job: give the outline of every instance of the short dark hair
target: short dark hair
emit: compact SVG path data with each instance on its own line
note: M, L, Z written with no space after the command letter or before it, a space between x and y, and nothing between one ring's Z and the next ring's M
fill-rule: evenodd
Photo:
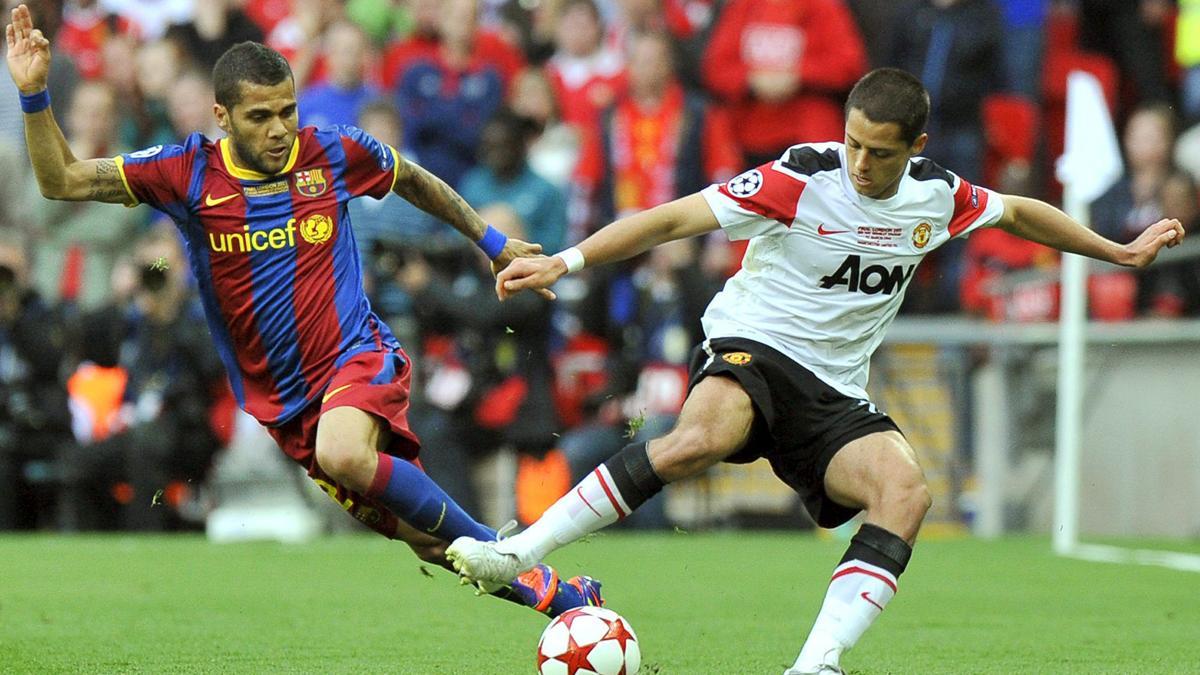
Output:
M275 85L293 76L290 66L285 58L278 51L257 42L247 41L235 45L227 50L214 65L212 78L216 102L229 110L241 101L242 94L240 84L244 82L260 85Z
M858 109L871 121L878 124L895 123L900 127L902 138L910 145L924 132L930 113L930 98L920 80L908 72L894 68L880 68L870 72L859 80L850 92L845 109L847 116L852 109Z

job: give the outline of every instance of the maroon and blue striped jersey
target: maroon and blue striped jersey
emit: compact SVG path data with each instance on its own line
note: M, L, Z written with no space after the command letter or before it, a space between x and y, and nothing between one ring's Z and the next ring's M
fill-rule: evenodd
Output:
M368 350L399 346L387 326L373 313L363 289L361 266L348 215L347 202L358 196L383 197L394 185L400 160L395 150L354 127L301 128L285 166L279 174L269 176L235 165L227 139L214 142L195 132L181 145L157 146L115 158L132 200L150 205L169 216L182 232L211 333L240 406L262 423L273 427L287 422L324 391L337 369L354 355Z

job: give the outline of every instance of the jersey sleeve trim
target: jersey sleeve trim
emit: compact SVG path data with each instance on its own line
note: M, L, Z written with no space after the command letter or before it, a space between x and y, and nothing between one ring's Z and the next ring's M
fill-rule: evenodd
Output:
M985 226L993 224L1003 216L1003 204L999 203L999 213L996 213L997 204L989 204L995 196L989 190L977 187L960 177L953 196L953 214L948 224L947 228L951 237L956 237L965 232L979 226Z
M792 226L798 210L798 202L807 185L807 178L802 178L779 162L774 162L743 173L727 182L717 186L717 191L742 209L776 221L788 227Z
M390 151L393 159L393 179L389 191L394 192L396 184L398 181L400 162L401 158L397 150L393 147L385 143L385 147Z
M140 201L133 192L130 185L124 168L125 160L124 156L118 155L113 158L123 185L131 201L124 205L130 208L140 205Z

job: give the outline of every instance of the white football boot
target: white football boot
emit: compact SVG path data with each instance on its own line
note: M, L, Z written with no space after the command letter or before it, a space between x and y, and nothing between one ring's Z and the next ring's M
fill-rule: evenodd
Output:
M539 560L526 560L508 546L504 536L507 532L516 527L516 522L512 521L498 532L499 541L480 541L470 537L460 537L454 540L446 551L446 556L460 577L477 585L482 591L494 588L498 585L506 585L520 575L532 569L538 564Z

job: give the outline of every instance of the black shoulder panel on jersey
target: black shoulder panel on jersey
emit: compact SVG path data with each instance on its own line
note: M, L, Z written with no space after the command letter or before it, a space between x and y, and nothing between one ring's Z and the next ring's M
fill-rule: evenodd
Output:
M841 168L840 158L836 149L830 149L820 152L810 146L792 148L783 162L783 166L799 174L810 176L819 172L836 170Z
M950 187L953 191L954 185L954 176L950 172L928 158L923 158L913 162L909 172L910 176L917 180L944 180Z

